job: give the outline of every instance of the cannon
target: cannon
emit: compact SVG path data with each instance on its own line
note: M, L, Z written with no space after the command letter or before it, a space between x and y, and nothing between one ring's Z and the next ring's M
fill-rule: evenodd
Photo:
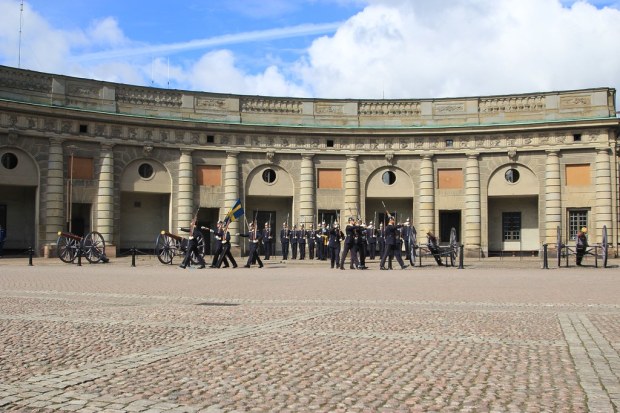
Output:
M177 234L172 233L166 230L162 230L156 240L155 252L159 261L163 264L172 264L174 257L178 255L185 256L188 247L189 239ZM206 249L206 242L203 236L197 237L198 249L202 257L204 257ZM194 253L192 253L191 260L192 264L197 265L199 262ZM182 231L189 232L189 228L180 228Z
M58 231L57 248L58 257L65 263L72 263L80 254L86 258L89 263L97 263L102 262L107 263L109 260L105 254L105 241L102 235L95 231L89 233L83 237L68 232Z
M456 234L456 229L451 227L449 244L445 246L439 246L439 257L449 257L450 266L455 266L456 264L460 249ZM427 246L418 245L420 246L417 246L419 258L420 266L422 265L422 257L425 256L434 256L434 255ZM448 265L448 258L446 258L446 265Z
M606 268L608 263L608 256L609 248L607 230L606 224L602 229L602 238L600 243L596 244L591 244L586 250L584 256L593 256L595 260L595 267L598 267L598 260L601 259L604 268ZM556 242L557 254L557 263L558 267L562 267L562 258L565 258L565 264L567 268L569 265L569 257L572 255L576 255L576 247L572 247L562 242L561 228L557 225L557 238Z

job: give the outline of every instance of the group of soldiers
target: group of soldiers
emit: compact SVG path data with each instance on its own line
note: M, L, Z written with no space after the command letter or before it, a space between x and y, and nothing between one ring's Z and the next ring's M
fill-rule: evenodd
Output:
M291 259L296 260L314 259L330 262L331 268L344 270L347 257L350 257L349 269L367 270L366 259L374 260L380 257L380 270L392 270L394 259L402 269L415 265L416 230L408 218L403 224L396 224L394 216L388 215L388 221L376 228L371 220L367 226L361 219L350 217L342 230L337 220L329 225L322 221L315 230L312 224L301 223L290 229L287 223L283 223L279 236L283 260ZM231 235L225 222L218 221L216 228L198 227L195 217L189 227L189 241L185 257L179 267L185 268L190 264L192 255L198 262L198 268L206 268L206 262L198 250L197 239L201 236L203 231L213 233L215 242L210 268L239 267L230 250ZM263 229L259 229L254 221L247 225L247 232L235 234L248 239L249 251L245 269L257 264L260 269L264 266L260 256L260 248L262 245L265 260L269 260L275 251L275 238L269 223L265 223ZM426 230L427 247L439 265L443 265L440 254L437 239L430 230ZM408 261L408 266L403 259L404 248L404 259Z

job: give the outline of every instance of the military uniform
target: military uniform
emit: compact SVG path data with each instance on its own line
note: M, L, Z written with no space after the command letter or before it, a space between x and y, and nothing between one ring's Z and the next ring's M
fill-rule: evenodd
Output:
M307 236L305 228L303 224L301 226L300 224L300 229L296 232L298 243L299 253L299 257L300 261L305 259L306 249L306 236Z
M183 261L178 267L185 269L189 264L190 266L192 254L194 254L195 259L198 261L200 269L205 268L206 264L202 255L198 248L198 241L202 236L200 229L198 228L194 219L191 223L189 229L190 233L187 247L185 256Z
M288 259L290 240L290 231L287 226L285 222L280 232L280 238L282 250L282 257L283 261Z
M401 227L395 225L392 217L388 224L385 228L385 249L381 259L380 268L382 270L392 270L392 260L395 256L402 269L404 269L407 267L404 263L399 250L399 254L395 254L395 250L401 248L399 237L397 234L397 230ZM385 267L386 259L388 262L388 267Z
M222 231L221 241L222 245L222 251L217 262L216 267L220 268L224 260L228 259L232 265L233 268L237 268L237 264L235 260L230 251L230 234L227 228L223 228Z
M368 253L370 260L374 260L376 256L377 235L372 220L366 230L367 231Z
M379 228L377 232L377 238L379 250L379 256L380 260L382 258L385 251L385 229L383 225L383 223L381 223Z
M292 260L297 259L297 253L298 241L297 234L298 230L296 225L294 225L291 234L290 242L291 246L291 255Z
M328 250L330 258L331 264L331 268L340 268L340 259L341 243L345 238L343 232L341 231L337 222L336 221L332 229L330 229L328 237Z
M357 246L355 236L355 232L357 228L354 218L349 218L349 222L345 229L345 234L344 249L340 261L340 269L344 271L344 265L348 253L351 252L351 256L350 269L358 268L359 264L357 254Z
M315 240L315 232L312 228L312 225L309 226L311 227L307 230L306 235L308 247L309 257L310 260L313 260L315 256L315 249L316 245Z
M262 242L264 247L265 259L265 260L269 260L271 255L273 255L272 249L273 245L273 237L271 229L269 224L265 222L265 227L262 232Z
M249 232L244 234L238 234L242 237L247 237L249 242L249 254L247 262L244 267L249 268L254 263L258 262L259 268L263 268L263 264L260 259L259 250L259 244L263 237L262 232L255 229L252 223L251 225L250 223Z

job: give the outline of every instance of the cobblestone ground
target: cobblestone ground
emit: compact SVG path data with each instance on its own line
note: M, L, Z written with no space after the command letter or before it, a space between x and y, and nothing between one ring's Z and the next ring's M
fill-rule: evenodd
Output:
M0 411L17 412L75 411L80 412L463 412L620 412L620 270L614 261L609 268L582 267L542 270L538 260L478 260L462 269L425 266L392 271L339 271L320 263L283 263L271 260L263 269L182 270L161 264L150 258L140 258L134 269L127 258L115 259L109 264L75 266L38 258L28 267L26 258L0 260Z

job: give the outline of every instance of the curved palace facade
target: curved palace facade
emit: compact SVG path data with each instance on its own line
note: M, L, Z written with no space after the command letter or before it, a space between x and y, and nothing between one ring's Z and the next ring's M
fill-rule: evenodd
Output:
M108 244L121 249L131 248L152 249L159 230L187 226L196 210L201 224L211 226L240 198L249 220L256 218L261 228L269 219L277 233L286 220L289 225L322 221L353 215L375 223L383 221L386 208L403 222L409 217L417 228L431 228L446 242L453 227L469 255L484 256L498 252L538 252L543 243L556 244L558 226L564 242L572 243L578 227L589 226L590 243L601 242L603 225L607 227L610 244L618 245L618 174L617 143L619 130L614 89L606 88L500 96L409 100L337 100L231 95L148 88L0 67L0 224L7 225L7 249L23 249L33 245L39 253L53 254L58 231L70 229L73 233L101 232ZM231 233L239 232L245 225L243 220L231 223Z

